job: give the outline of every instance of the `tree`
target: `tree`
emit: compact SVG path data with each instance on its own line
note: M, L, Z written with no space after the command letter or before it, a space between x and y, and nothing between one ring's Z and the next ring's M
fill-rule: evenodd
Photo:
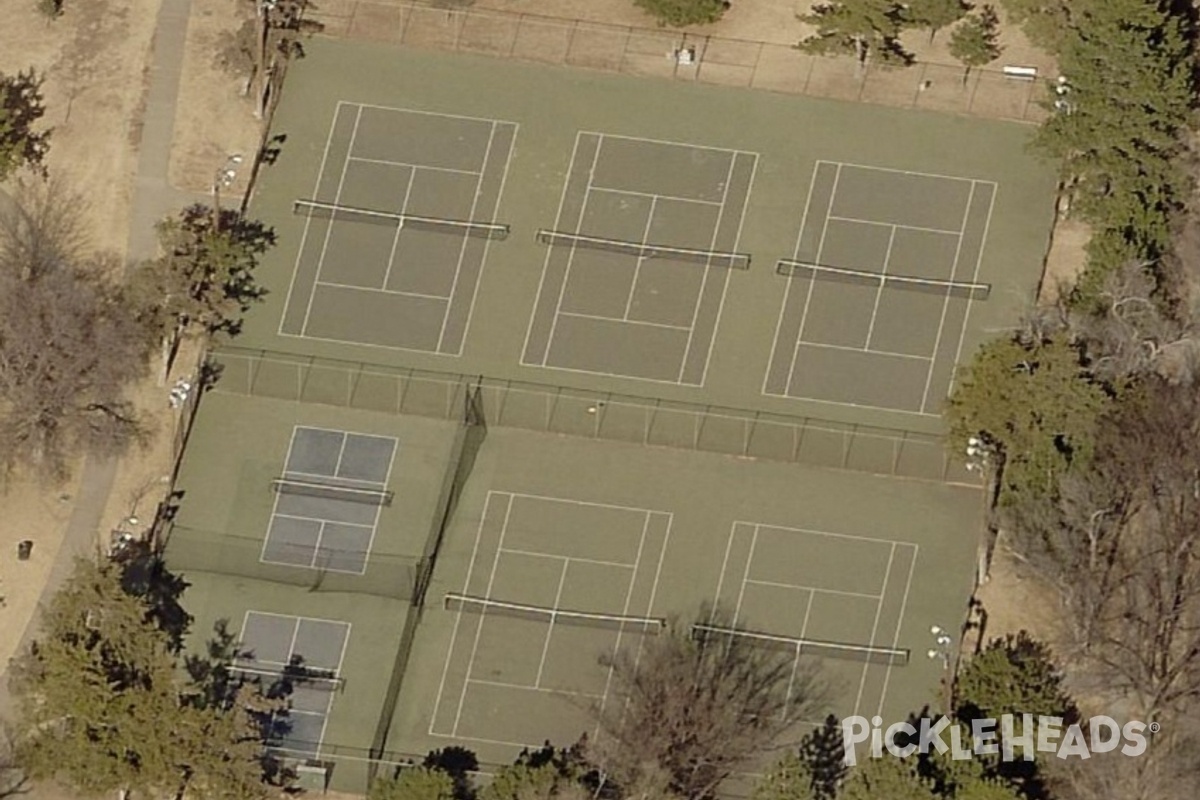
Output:
M1012 502L1016 496L1052 494L1059 478L1075 463L1086 462L1091 452L1097 419L1107 406L1105 390L1091 379L1081 362L1078 348L1061 334L1053 337L1025 340L1006 338L986 343L959 376L946 409L955 445L965 449L970 437L982 437L996 451L1001 478L1001 501Z
M931 44L941 29L963 18L973 7L965 0L909 0L904 18L906 23L929 30Z
M685 27L691 25L709 24L719 21L731 4L726 0L634 0L635 5L655 18L659 26Z
M999 57L1003 50L998 41L998 18L993 7L985 4L979 14L970 16L952 32L949 44L949 53L964 65L963 83L966 83L972 68L984 66Z
M224 800L264 797L261 738L251 717L257 701L243 691L235 708L221 709L191 702L180 683L168 635L150 622L151 609L145 602L124 592L119 567L110 561L102 564L80 559L64 589L54 596L42 619L42 632L29 651L19 655L11 667L10 682L18 711L17 736L19 759L32 778L54 778L87 795L114 793L146 797L168 795L181 798L187 791Z
M423 766L403 767L395 777L378 777L371 785L367 796L369 800L454 800L455 794L454 779L444 771Z
M899 37L905 18L904 6L894 0L839 0L813 6L811 13L799 16L800 21L817 27L816 33L801 41L798 46L803 51L820 55L848 53L854 55L861 68L873 56L885 64L910 64L914 58L899 44Z
M818 795L811 766L796 754L790 753L779 761L756 782L750 800L818 800Z
M66 264L26 278L17 270L28 265L10 265L0 272L0 461L7 469L26 462L49 477L64 477L69 458L84 451L115 452L140 438L141 429L132 404L126 398L126 389L145 372L147 350L145 330L129 312L122 290L101 277L109 268L109 264Z
M850 771L839 795L838 800L921 800L932 800L934 795L932 782L918 774L916 757L901 759L887 754L880 758L868 758L860 760Z
M1023 631L992 640L984 650L970 659L959 672L956 679L958 715L965 722L978 718L998 718L1003 714L1068 717L1074 716L1074 708L1062 685L1062 676L1048 649L1044 644Z
M242 314L265 296L266 290L255 283L254 272L261 258L275 243L275 232L256 221L244 219L232 210L221 211L219 216L206 206L194 205L183 210L178 217L163 220L158 227L162 255L157 259L142 264L131 278L130 287L139 318L163 345L163 375L167 374L182 339L191 333L213 334L219 332L235 335L241 330Z
M1070 0L1000 0L1010 22L1021 26L1023 31L1033 44L1052 54L1058 54L1063 39L1066 35L1070 21Z
M771 751L821 699L812 667L791 657L759 648L744 637L715 634L695 639L689 626L675 619L662 634L645 640L636 653L626 651L601 660L611 671L614 699L595 710L599 734L586 748L586 758L628 793L633 786L643 792L670 793L689 799L707 797L740 765ZM721 624L722 615L703 612L701 619Z
M31 69L9 77L0 72L0 183L21 167L25 165L44 176L43 161L49 149L50 130L36 131L36 125L45 113L41 91L42 79Z

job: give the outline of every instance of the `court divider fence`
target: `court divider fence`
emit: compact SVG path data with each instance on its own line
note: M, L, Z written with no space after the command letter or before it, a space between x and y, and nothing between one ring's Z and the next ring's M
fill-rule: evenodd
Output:
M403 368L227 346L213 354L221 373L217 391L390 413L407 414L452 420L461 418L469 393L476 393L473 403L488 425L575 436L590 439L668 447L756 459L853 470L882 475L978 485L978 478L965 470L941 436L898 429L837 422L812 417L745 410L529 382Z
M1047 96L1048 75L1039 81L1025 70L1006 73L1003 69L975 68L968 71L960 64L921 61L909 67L891 67L873 63L861 67L853 56L814 56L789 45L682 32L663 28L645 28L480 8L449 8L442 4L401 0L341 0L333 3L319 3L305 13L306 19L322 24L324 36L385 42L427 49L471 53L545 64L564 65L688 82L768 90L792 94L952 112L988 118L1040 123L1049 113L1039 100Z

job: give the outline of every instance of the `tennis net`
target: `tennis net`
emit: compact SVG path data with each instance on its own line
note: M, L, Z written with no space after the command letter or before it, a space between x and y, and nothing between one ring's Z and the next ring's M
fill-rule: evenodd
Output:
M657 258L744 270L750 267L750 255L745 253L715 251L701 249L632 242L593 236L584 234L541 229L537 234L537 240L543 244L572 246L636 256L643 259Z
M290 494L384 506L390 505L393 499L393 492L386 490L361 488L298 480L285 477L272 479L272 489L278 494Z
M776 273L788 277L802 275L858 285L889 287L972 300L987 300L992 286L988 284L884 274L786 259L777 262Z
M869 645L861 645L823 640L791 637L704 624L692 624L692 637L701 642L724 638L735 638L747 640L754 645L783 652L792 652L797 654L862 661L872 663L902 666L909 662L910 653L908 649Z
M553 608L518 603L455 593L446 593L445 598L446 610L483 614L491 614L554 624L564 624L636 633L657 634L665 628L666 620L662 618L606 614Z
M300 685L330 691L341 691L345 685L345 679L333 671L314 668L301 665L282 666L277 669L271 669L258 664L249 664L236 660L230 667L230 672L237 677L271 686L285 684L295 686Z
M509 226L502 224L434 217L395 212L387 212L304 199L294 200L293 210L295 214L337 221L372 224L458 234L493 240L504 240L510 234Z

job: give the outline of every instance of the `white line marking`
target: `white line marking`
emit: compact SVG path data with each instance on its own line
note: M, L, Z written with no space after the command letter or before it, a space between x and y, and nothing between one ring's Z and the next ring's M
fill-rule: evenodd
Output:
M631 325L657 328L662 329L682 331L687 331L690 329L684 326L653 322L635 319L618 319L599 315L576 312L559 311L559 316Z
M895 173L915 176L950 180L960 182L966 182L973 181L983 183L988 183L990 182L967 177L947 175L941 174L907 170L860 164L849 162L831 162L827 161L824 163L833 163L843 166L865 170Z
M892 644L893 649L898 648L901 631L905 617L908 600L912 585L912 581L919 552L919 545L912 544L913 553L904 593ZM886 667L884 681L877 713L882 714L883 708L885 702L893 664L889 662Z
M880 590L880 599L877 604L876 612L868 645L875 646L879 623L885 596L895 555L897 542L893 542L891 548L882 586ZM860 706L869 670L871 665L869 663L864 665L854 708L854 715L858 715L858 710Z
M305 247L313 217L311 215L306 217L304 223L291 278L282 311L277 333L282 333L283 326L287 317L298 275L301 260L305 251ZM333 137L344 102L338 101L335 112L331 121L326 143L318 169L317 176L312 193L313 198L318 195L326 164L332 145Z
M951 289L947 286L943 301L941 313L933 347L933 353L927 371L927 376L921 402L920 410L924 412L926 408L938 351L943 334L951 297ZM951 281L957 273L963 240L969 219L974 197L976 184L972 182L963 216L961 228L952 264Z
M989 205L988 213L980 243L978 255L973 273L972 282L978 282L983 256L985 250L996 199L998 188L993 184L993 193ZM974 304L969 304L966 310L954 361L955 368L961 360L963 347L969 324L970 314ZM947 394L953 390L957 377L956 370L952 374Z
M402 222L397 222L396 227L385 271L379 290L388 292L388 285L393 266L395 262L396 254L401 235L404 227ZM408 179L399 212L403 216L407 211L417 171L415 167L410 169Z
M534 682L535 688L540 688L541 681L555 625L556 616L551 614L547 629L542 652ZM571 562L568 558L563 561L560 577L552 607L556 611L560 609L562 596Z
M788 279L778 315L775 333L767 364L767 369L762 386L761 393L770 395L768 388L776 357L776 352L779 345L784 320L794 282ZM820 171L821 165L829 162L817 161L814 167L800 222L799 229L793 251L793 258L798 259L816 182ZM788 396L788 384L783 387L784 394L775 396ZM794 366L796 349L793 345L793 354L792 369ZM811 290L814 275L810 282L809 290ZM788 382L790 385L790 370Z
M799 668L802 654L802 647L797 645L791 672L785 697L787 703L790 704L796 676ZM799 639L803 640L806 639L806 633L809 622L815 595L811 591L809 594L803 619ZM786 714L786 705L783 713Z
M914 544L903 540L879 538L825 531L816 529L798 528L767 523L759 523L742 520L736 520L733 524L765 528L777 531L807 534L851 540L877 543L890 546L894 544Z
M731 278L730 270L726 270L723 280L721 298L718 307L718 313L709 342L699 386L705 386L707 379L707 374L711 359L713 349L718 336L723 315L724 306L727 295L728 283ZM733 248L735 252L739 246L756 177L759 158L758 153L745 153L752 157L754 161L741 208L741 215L735 235Z
M445 684L453 655L460 626L464 613L461 609L455 614L455 619L439 685L430 719L428 732L434 736L433 729L437 721L439 708L444 695ZM485 499L483 512L480 519L463 586L463 594L470 594L470 583L477 558L484 526L489 514L490 507L493 497L500 493L489 491Z
M601 695L593 693L582 692L536 686L530 686L514 683L472 678L469 683L484 686L522 691L529 691L577 697L585 697L591 699L600 699ZM463 738L470 739L474 737L464 736Z
M408 162L352 156L349 160L357 162L404 167L450 173L476 176L482 174L478 171L423 164L415 164Z
M525 358L528 351L531 335L541 307L541 300L550 263L554 248L548 248L543 264L543 270L522 349L520 364L539 365L544 367L551 343L547 341L543 355L540 362L527 362ZM561 220L571 182L574 175L575 165L580 141L582 136L582 132L577 132L569 163L565 175L563 188L555 218L555 230L561 229Z
M721 597L725 578L734 541L736 537L739 524L749 524L734 522L731 528L720 572L714 597L714 604L709 621L711 624L715 619L717 609L721 602Z
M708 200L645 192L627 189L622 189L611 187L593 185L592 192L598 192L627 195L658 200L659 199L689 203L717 206L721 205L719 201Z
M871 341L884 288L885 282L882 277L888 275L888 268L894 243L896 232L896 227L892 225L882 267L880 274L881 279L877 288L871 317L869 323L865 346L866 349L871 349Z
M333 200L334 205L341 205L341 196L348 171L349 157L353 151L362 115L361 106L355 118L350 140L347 146L347 158L344 162ZM314 277L314 284L319 282L334 225L332 219L326 229L317 264L316 273ZM310 296L300 330L300 335L303 336L307 328L316 291L315 286Z
M343 290L374 293L395 296L408 297L416 299L446 302L451 298L442 296L398 290L379 289L372 287L364 287L347 284L342 284L322 280L317 285ZM305 338L316 338L307 335Z
M634 273L621 321L628 321L640 274L641 266L645 260L645 256L639 256L636 260ZM653 222L657 201L655 197L651 202L640 243L644 248L648 243L649 235Z
M376 506L374 519L372 523L370 536L368 541L366 558L363 565L364 574L369 563L371 553L373 549L373 543L378 531L380 517L382 510L382 506ZM385 490L390 484L391 476L395 462L395 458L397 451L397 443L393 439L393 445L386 472L385 473L383 485Z
M510 548L504 548L502 552L515 555L538 558L566 560L595 565L631 569L636 568L636 564L572 556L564 556L550 553Z
M473 314L482 278L483 271L486 266L492 240L485 238L480 263L480 272L475 281L469 306L462 339L459 343L458 349L452 352L446 351L446 355L460 356L465 346L466 338L473 320ZM520 128L518 123L500 123L510 126L512 131L508 151L505 155L504 167L491 216L491 222L496 222L508 176Z
M750 545L739 591L738 598L731 623L735 627L739 624L741 612L746 586L746 582L749 576L753 561L759 533L759 526L755 525L753 534Z
M816 282L815 277L810 280L797 334L797 340L793 348L793 354L784 389L785 394L789 396L800 345L804 340L804 330ZM820 238L818 244L815 261L820 264L829 221L828 214L832 209L836 200L837 189L841 173L841 166L839 163L833 182ZM794 255L799 259L799 251Z
M866 347L855 347L844 345L806 341L801 343L802 346L823 349L828 349L859 353L863 353L928 362L932 360L932 356L925 356L887 351ZM788 396L786 395L771 395L775 396Z
M946 235L951 236L957 236L961 235L959 231L891 223L881 221L834 215L829 215L830 220L862 224L876 226L888 227L920 232Z
M622 608L622 613L625 617L630 615L631 603L641 561L644 552L647 533L652 515L648 513L645 517L634 563L630 576L625 599ZM613 677L615 664L610 664L607 673L598 713L602 714L607 701ZM624 631L623 627L618 629L616 638L613 645L612 654L614 661L618 656Z
M457 119L485 123L492 123L500 121L496 119L448 113L428 111L417 109L401 107L396 107L367 103L355 103L354 105L364 108L368 108L404 114L412 114L435 117L442 117L452 119Z
M451 307L456 294L463 266L466 251L471 240L469 236L463 236L453 278L450 294L451 301L444 311L436 349L440 352L445 335L446 327L449 320ZM484 175L490 158L497 127L494 121L491 126L483 158L483 165L477 179L474 194L468 216L468 220L474 220L480 197L482 193Z
M487 612L479 614L478 623L469 657L467 669L451 734L456 736L465 701L467 689L470 681L481 635ZM489 579L484 593L484 597L490 597L499 562L504 539L513 503L510 496L505 512Z
M545 364L552 349L559 315L569 280L571 268L576 250L576 246L573 242L569 247L567 260L560 289L555 305L554 315L546 346L546 351L543 365ZM591 193L591 185L602 147L603 139L597 141L595 151L591 165L588 171L584 197L581 205L576 223L571 227L578 231L586 216L586 212Z
M858 597L878 600L881 596L873 594L859 592L820 588L806 585L762 580L750 578L745 582L748 584L803 591L824 593L834 595Z
M713 268L712 263L706 263L701 282L696 298L691 322L688 327L689 331L677 376L676 381L682 383L691 349L699 314L704 298L710 272ZM738 159L738 153L733 153L730 159L722 192L720 206L710 237L709 250L713 252L716 248L716 241L720 233L722 220L726 209L729 189ZM726 270L726 286L728 279L728 270ZM715 327L712 338L715 339Z
M517 492L504 492L512 497L517 498L539 500L549 502L600 508L606 508L634 512L639 514L664 513L668 512L644 508L605 503L585 501L568 498L537 495Z

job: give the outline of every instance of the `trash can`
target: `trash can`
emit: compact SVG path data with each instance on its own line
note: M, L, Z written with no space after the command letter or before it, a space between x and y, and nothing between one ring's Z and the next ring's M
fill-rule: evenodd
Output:
M18 560L25 561L30 559L32 549L34 544L32 540L22 540L17 544Z

